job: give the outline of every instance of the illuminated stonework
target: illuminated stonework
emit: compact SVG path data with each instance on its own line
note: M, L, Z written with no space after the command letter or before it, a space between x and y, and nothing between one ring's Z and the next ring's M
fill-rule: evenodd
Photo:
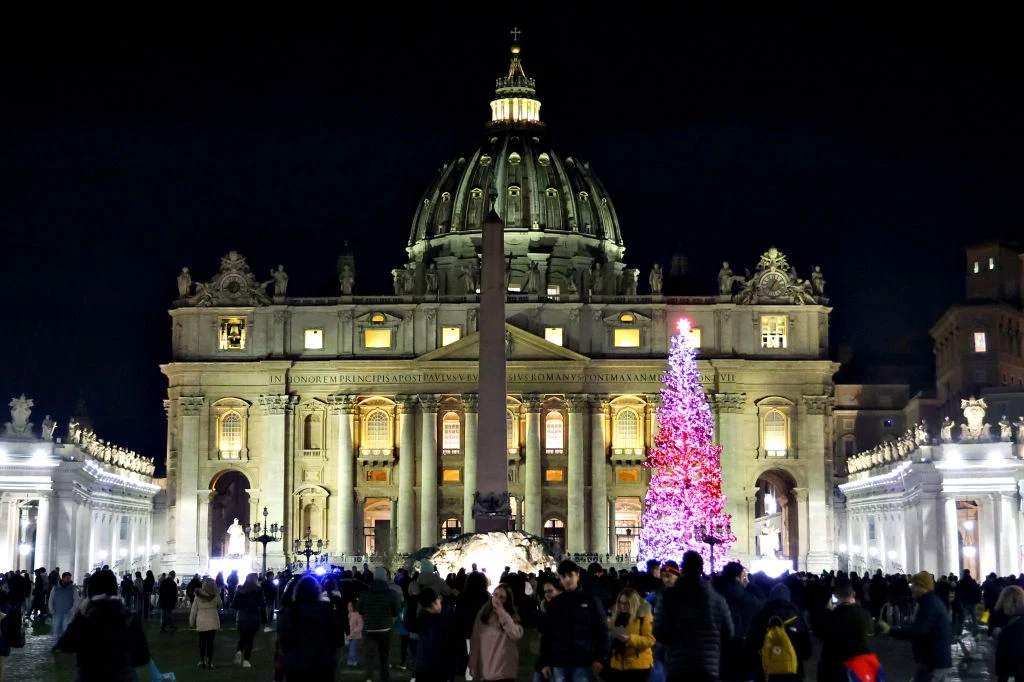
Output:
M456 539L441 543L431 559L441 575L456 573L461 569L475 564L495 582L507 565L513 573L520 571L538 574L545 568L553 569L558 562L542 539L519 531L514 531L507 533L484 533L464 535Z
M512 56L508 76L497 79L496 90L496 99L491 102L492 117L490 125L527 125L542 126L539 115L541 103L536 98L535 81L525 75L519 56L520 48L517 44L511 48Z

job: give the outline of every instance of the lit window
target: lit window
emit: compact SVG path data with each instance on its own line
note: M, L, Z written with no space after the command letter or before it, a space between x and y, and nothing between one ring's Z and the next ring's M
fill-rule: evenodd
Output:
M973 336L974 338L974 351L977 353L986 353L986 332L975 332Z
M240 415L235 412L228 412L222 417L220 427L219 449L223 455L235 455L240 452L242 445L242 420Z
M701 328L692 328L687 331L687 339L690 345L694 348L701 348Z
M481 199L483 194L482 189L478 188L473 188L471 191L471 199Z
M463 533L458 518L449 518L444 523L442 527L442 534L445 539L453 539L458 537Z
M557 300L560 294L560 285L550 285L550 283L547 287L547 297L553 299Z
M581 191L579 194L579 199L584 202L587 202L589 199L589 194L585 191Z
M544 336L545 340L556 345L563 346L563 327L546 327Z
M547 188L546 191L546 196L550 198L557 198L558 196L558 190L555 188Z
M386 320L385 315L381 313L373 313L370 318L370 322L373 324L383 324Z
M442 480L446 482L460 482L460 470L456 469L444 469L442 476Z
M387 482L388 478L386 470L374 470L370 469L372 470L367 471L366 480L369 482Z
M318 350L323 348L323 329L306 329L304 332L304 348L308 350Z
M622 313L619 318L619 321L625 323L630 323L634 322L635 318L632 313Z
M444 451L460 451L461 440L460 442L461 433L459 416L454 412L447 412L442 419L442 447Z
M560 482L564 481L564 470L560 469L549 469L545 471L545 481L550 482Z
M980 271L979 261L974 261L973 264L973 273L977 275Z
M366 329L364 332L364 344L365 348L391 348L391 329Z
M519 445L515 427L515 421L512 412L507 410L506 413L506 428L507 448L510 450L518 450Z
M220 320L219 348L222 350L241 350L245 348L245 321L240 318L225 318Z
M511 197L516 197L520 196L521 188L518 186L513 185L513 186L508 187L508 195Z
M545 422L545 446L547 450L563 450L563 437L564 431L563 418L560 412L551 411L546 415Z
M787 421L785 415L781 412L777 410L772 410L765 415L763 427L764 433L764 445L767 456L786 456L788 447L788 436Z
M988 269L990 270L994 270L995 268L995 262L994 257L989 257L988 262Z
M448 192L444 192L441 197L443 202L449 202L451 198L451 194Z
M761 332L762 336L761 343L761 348L782 349L787 348L787 318L783 315L761 315Z
M640 478L639 470L635 469L625 469L617 472L617 480L620 482L638 482Z
M461 327L458 326L442 327L442 347L458 341L461 337Z
M614 439L616 448L635 448L639 447L640 429L639 427L640 421L637 413L630 409L625 409L620 411L616 417Z
M640 329L614 329L614 347L640 347Z
M369 415L366 421L366 442L365 447L371 449L384 449L390 447L390 420L387 414L381 411L375 411Z

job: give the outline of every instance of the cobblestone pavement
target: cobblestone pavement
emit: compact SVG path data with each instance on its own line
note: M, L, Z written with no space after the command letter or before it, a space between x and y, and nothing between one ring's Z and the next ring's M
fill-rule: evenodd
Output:
M198 638L195 632L185 628L185 613L178 616L179 630L172 634L161 634L155 621L146 627L154 659L162 669L175 672L180 682L201 680L205 682L266 681L272 678L273 633L258 632L252 660L253 668L244 669L232 664L237 636L231 625L217 633L215 645L215 669L211 671L198 669ZM26 648L14 650L5 663L5 680L9 682L72 682L74 678L74 659L72 655L58 654L54 662L49 655L52 636L48 623L29 627ZM991 668L992 648L986 636L982 635L976 638L967 636L962 646L954 645L954 680L977 681L994 679ZM887 637L877 637L871 643L886 669L889 682L910 682L914 669L909 643L897 641ZM532 652L536 650L536 633L529 630L522 643L521 668L517 679L528 681L532 675ZM368 679L363 669L342 667L338 679L343 682ZM410 672L395 668L390 675L395 682L404 682L410 678ZM815 682L816 656L807 664L807 682ZM145 682L150 679L148 668L139 668L139 680ZM397 662L398 651L397 638L392 650L392 660Z

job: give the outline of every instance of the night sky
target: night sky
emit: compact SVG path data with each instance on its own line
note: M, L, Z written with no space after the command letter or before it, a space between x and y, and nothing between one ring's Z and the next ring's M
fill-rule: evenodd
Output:
M33 17L7 23L0 67L0 268L6 293L0 315L0 399L24 393L36 400L35 423L49 412L64 426L76 400L85 400L100 436L152 456L163 454L165 381L157 365L170 359L170 306L178 270L188 264L198 279L210 279L227 250L238 249L261 278L279 262L290 272L289 295L336 294L335 261L346 239L356 254L358 293L390 293L390 269L401 264L415 206L441 164L472 153L481 138L495 79L507 69L510 27L520 25L525 72L536 79L553 148L562 155L588 160L613 197L627 245L626 262L645 273L679 245L711 295L722 259L742 273L771 244L780 248L803 276L820 263L833 304L832 349L850 345L856 357L895 352L931 364L927 329L962 292L965 244L1015 236L1021 217L1024 140L1017 100L1022 62L1013 20L1003 16L742 16L599 15L560 17L536 4L537 16L449 8L431 18L401 15L396 7L378 16L320 13L263 15L135 17Z

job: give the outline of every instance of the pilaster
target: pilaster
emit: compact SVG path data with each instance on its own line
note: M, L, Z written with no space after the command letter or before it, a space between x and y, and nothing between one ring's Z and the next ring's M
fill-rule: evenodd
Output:
M178 475L176 483L177 498L175 511L176 525L174 532L174 551L173 568L184 575L199 572L198 523L198 504L194 491L199 487L198 472L200 452L200 420L205 408L205 396L200 396L179 397L179 411L182 421L181 447L178 459Z
M422 413L420 465L420 547L428 547L436 544L438 535L437 516L437 495L438 491L437 474L437 427L438 395L424 394L419 397Z
M591 536L590 551L600 554L609 554L609 544L607 490L607 447L605 429L609 405L607 396L594 395L590 401L591 417L591 445L590 449L591 465Z
M285 501L291 497L285 493L290 488L286 468L286 423L290 416L292 405L292 397L286 394L259 395L258 401L265 425L266 438L261 459L261 476L260 487L263 492L264 506L268 507L272 515L285 519L292 518L291 504ZM302 531L296 528L287 528L288 536L280 543L274 543L268 547L268 566L272 565L280 567L284 564L284 546ZM286 525L292 525L285 521Z
M355 544L354 511L355 497L354 462L354 444L352 428L355 406L353 396L341 394L332 397L329 409L331 418L337 420L337 429L338 485L338 498L336 526L338 530L337 553L348 555L354 554Z
M463 533L475 533L475 522L473 515L474 494L477 489L478 437L478 394L462 394L465 424L465 444L463 474Z
M543 532L542 483L541 445L540 434L540 416L541 396L534 394L523 395L523 405L526 428L525 457L525 526L527 534L540 536Z
M585 486L584 451L584 421L589 410L589 403L587 394L575 394L567 396L569 419L568 460L567 540L566 551L570 553L586 553L586 531L584 490Z
M416 550L415 507L414 481L415 477L415 423L417 404L415 397L401 396L398 399L398 409L400 434L398 459L399 463L399 503L397 525L398 549L399 553L411 553Z

